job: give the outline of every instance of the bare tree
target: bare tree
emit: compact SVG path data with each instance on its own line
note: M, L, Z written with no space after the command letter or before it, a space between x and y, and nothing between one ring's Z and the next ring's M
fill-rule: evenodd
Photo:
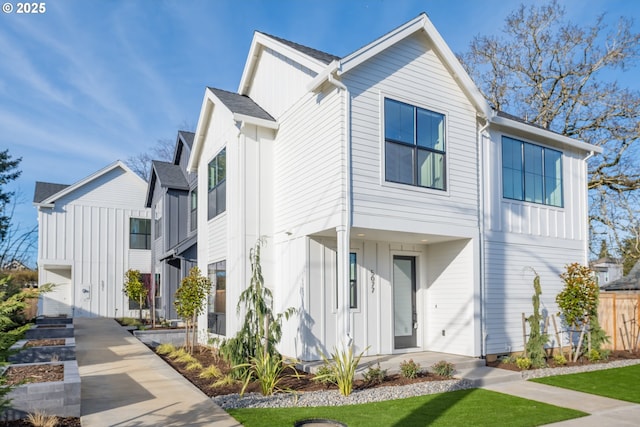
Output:
M152 160L171 161L173 158L175 146L175 141L170 139L159 139L151 149L131 156L124 161L131 169L133 171L144 179L148 181Z
M464 65L494 108L515 114L536 125L604 148L604 153L591 158L588 163L589 175L590 219L592 252L597 255L601 240L606 239L611 247L623 252L623 240L630 238L638 239L640 235L640 121L640 93L619 86L616 81L604 81L605 72L625 70L634 65L640 54L640 34L632 33L632 20L620 17L615 27L607 25L602 14L591 26L579 26L565 20L563 8L554 0L545 5L521 6L507 17L502 38L494 36L478 36L474 38L467 53L461 56Z
M14 260L26 265L35 258L35 252L37 249L37 226L27 227L15 221L15 210L18 205L22 203L22 194L13 192L13 197L9 206L5 207L4 214L7 219L8 225L5 231L5 235L0 241L0 267L4 266Z

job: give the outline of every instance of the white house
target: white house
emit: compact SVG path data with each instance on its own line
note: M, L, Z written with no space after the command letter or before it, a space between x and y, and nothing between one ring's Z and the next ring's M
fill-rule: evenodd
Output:
M318 360L320 350L327 354L336 346L352 342L356 351L371 355L424 351L434 351L479 357L523 349L521 314L531 312L534 271L542 277L542 306L546 313L556 313L555 296L562 286L559 276L567 262L587 263L587 208L586 159L600 148L550 132L503 113L492 110L424 13L349 55L341 58L259 32L255 33L237 93L206 88L188 168L198 172L198 265L217 284L200 327L215 335L234 336L242 319L235 314L238 297L250 279L249 251L260 236L267 236L261 263L266 284L274 291L276 312L295 306L298 316L285 323L280 352L304 360Z
M39 283L52 283L56 285L54 291L43 295L42 300L41 314L85 317L102 316L111 317L138 316L137 306L123 294L123 283L127 269L137 269L149 280L151 262L150 249L150 210L144 207L147 183L121 162L118 161L71 185L36 182L34 203L38 211L38 259Z

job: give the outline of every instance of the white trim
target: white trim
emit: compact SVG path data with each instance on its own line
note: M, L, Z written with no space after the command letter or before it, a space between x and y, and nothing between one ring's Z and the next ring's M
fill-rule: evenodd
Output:
M279 127L279 123L275 121L264 119L262 119L238 113L233 113L233 119L244 124L249 124L265 128L277 130Z
M238 89L238 93L242 95L246 95L249 89L250 80L252 79L256 63L258 62L262 48L266 47L289 58L317 74L321 73L326 67L325 63L309 56L296 49L270 37L262 33L256 31L253 38Z
M599 154L603 152L603 147L592 145L554 132L515 120L495 115L497 116L491 117L491 123L498 126L526 133L530 138L542 138L558 142L562 145L588 152L594 152ZM536 139L538 145L540 143L539 139Z
M50 196L39 203L34 203L35 206L52 207L56 200L74 191L117 168L121 168L126 173L130 173L138 179L140 185L144 185L145 189L147 186L147 182L129 168L121 161L117 159L117 161L90 175Z

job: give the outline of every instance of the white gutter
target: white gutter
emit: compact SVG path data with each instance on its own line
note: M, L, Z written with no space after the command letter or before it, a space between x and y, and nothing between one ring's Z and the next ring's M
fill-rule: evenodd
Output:
M247 115L237 113L233 113L233 118L234 120L242 123L243 127L245 123L261 127L277 130L279 126L278 122L270 120L262 119Z

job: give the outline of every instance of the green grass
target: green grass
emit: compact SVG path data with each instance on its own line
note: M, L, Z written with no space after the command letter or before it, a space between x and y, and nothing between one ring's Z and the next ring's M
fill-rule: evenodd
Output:
M538 426L588 415L582 412L545 404L482 389L471 389L404 399L357 405L333 407L299 408L237 409L227 411L246 427L279 426L293 426L296 421L312 418L327 418L339 421L351 427L376 427L447 426L486 426L519 427Z
M623 367L583 373L555 376L531 380L540 383L573 390L636 403L640 403L640 372L640 365L632 365L634 366Z

